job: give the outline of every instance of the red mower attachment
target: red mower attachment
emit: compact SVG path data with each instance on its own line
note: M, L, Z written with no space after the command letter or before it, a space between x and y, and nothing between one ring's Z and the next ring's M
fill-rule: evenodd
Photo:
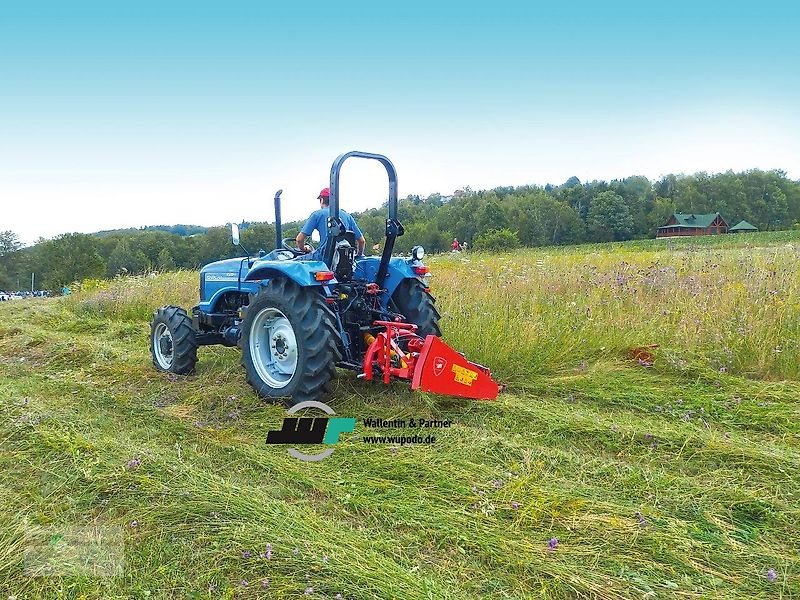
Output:
M414 324L386 321L375 321L373 325L384 327L383 331L374 336L366 333L365 340L369 345L363 360L363 377L371 381L375 379L376 370L384 383L388 385L393 377L411 381L411 389L444 395L481 400L494 400L502 388L494 381L488 368L467 360L463 354L453 349L436 336L429 335L424 339L415 333L417 328Z

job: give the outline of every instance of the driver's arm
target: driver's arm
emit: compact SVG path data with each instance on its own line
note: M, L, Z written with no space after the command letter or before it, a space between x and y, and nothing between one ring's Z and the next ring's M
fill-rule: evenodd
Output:
M320 211L315 211L307 220L296 237L296 241L298 249L304 252L309 252L305 245L306 240L312 233L315 229L321 231L321 225L318 221L322 214Z
M366 243L365 237L359 227L354 218L350 215L350 229L354 232L357 242L358 250L357 255L363 255Z

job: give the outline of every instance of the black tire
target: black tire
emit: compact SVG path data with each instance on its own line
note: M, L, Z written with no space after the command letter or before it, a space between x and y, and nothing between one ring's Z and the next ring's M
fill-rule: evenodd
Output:
M175 306L164 306L156 311L151 322L150 345L151 357L156 368L163 371L184 375L194 372L197 361L197 352L198 344L196 338L196 333L192 325L192 320L183 308Z
M404 279L392 295L392 299L398 311L405 317L407 321L418 326L417 334L424 338L428 335L433 335L438 337L442 335L438 323L441 316L435 306L435 300L431 294L427 292L424 284L417 279Z
M300 287L290 280L282 277L271 280L249 303L243 320L239 344L242 354L241 362L245 369L248 382L260 397L274 401L282 400L287 407L301 402L322 399L329 390L329 385L335 374L337 362L341 360L334 314L326 305L317 289ZM267 349L268 358L259 350L266 342L272 350ZM266 331L253 335L254 324L260 329L269 327ZM287 321L294 339L287 333ZM296 361L292 370L292 355ZM285 368L287 372L279 372L280 368ZM283 364L275 368L279 361Z

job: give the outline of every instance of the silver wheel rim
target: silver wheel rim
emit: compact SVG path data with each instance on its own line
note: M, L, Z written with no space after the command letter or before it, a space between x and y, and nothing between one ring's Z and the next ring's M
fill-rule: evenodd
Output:
M153 336L153 352L159 367L165 370L169 370L173 362L174 356L174 341L168 327L163 323L159 323L156 327ZM162 350L162 340L170 348L166 352Z
M254 367L259 377L270 387L276 389L283 388L290 382L296 371L298 351L296 337L291 323L281 311L275 308L264 308L254 318L249 338L249 349Z

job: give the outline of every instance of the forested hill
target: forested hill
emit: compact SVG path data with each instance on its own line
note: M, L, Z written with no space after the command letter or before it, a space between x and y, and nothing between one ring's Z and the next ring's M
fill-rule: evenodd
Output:
M720 212L731 226L743 219L763 230L800 228L800 181L790 180L783 171L751 171L714 174L699 173L689 176L667 175L654 182L637 175L620 180L583 182L574 177L561 185L506 187L476 192L466 188L447 198L435 193L425 198L411 195L400 201L399 216L407 233L398 239L397 252L408 252L414 244L422 244L430 252L448 250L454 236L476 248L507 248L651 238L673 212L703 213ZM193 268L218 259L237 255L225 227L202 228L180 225L107 232L95 235L67 234L21 249L14 232L0 232L0 289L13 289L18 279L30 281L30 272L36 272L40 288L53 289L81 278L112 276L121 273L138 273L153 269ZM274 226L266 223L242 223L242 244L251 251L274 247ZM386 206L355 215L368 240L368 248L383 241ZM284 224L284 236L294 237L301 223Z
M139 228L134 227L130 228L98 231L92 235L105 236L115 234L127 234L142 231L161 231L169 233L173 233L182 237L205 233L209 228L197 225L189 225L180 224L176 225L156 225L146 226Z

